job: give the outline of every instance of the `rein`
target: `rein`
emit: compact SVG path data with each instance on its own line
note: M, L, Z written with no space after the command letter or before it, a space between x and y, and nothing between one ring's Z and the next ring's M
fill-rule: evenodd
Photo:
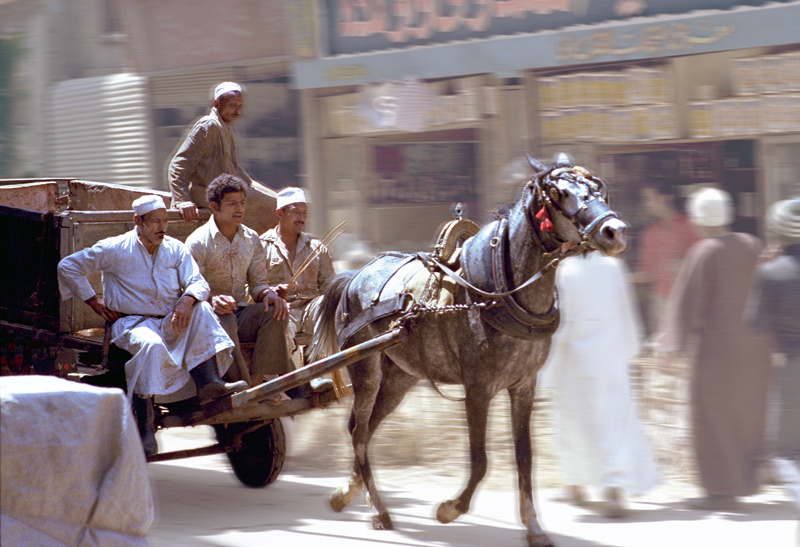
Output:
M514 289L502 292L489 292L476 287L450 268L433 257L428 253L420 252L415 255L427 266L429 270L439 269L459 285L471 292L487 298L502 298L510 296L526 288L531 285L539 279L551 268L556 268L562 259L582 251L586 249L587 241L583 242L568 249L552 259L523 283ZM493 244L500 244L495 242L493 237Z

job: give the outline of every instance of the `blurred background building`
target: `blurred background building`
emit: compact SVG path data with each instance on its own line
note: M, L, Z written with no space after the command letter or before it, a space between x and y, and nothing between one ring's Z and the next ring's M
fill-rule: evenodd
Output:
M351 235L377 249L428 246L436 228L451 216L454 203L463 202L470 217L483 222L492 206L516 197L525 174L524 152L548 161L563 150L611 182L613 204L635 228L645 223L636 186L646 179L669 179L686 194L699 184L717 184L734 194L737 210L735 229L765 235L762 218L769 203L800 193L800 44L795 23L800 17L799 1L653 0L482 0L415 3L384 0L169 0L0 0L0 178L66 177L166 189L166 165L193 121L209 110L213 85L231 79L246 85L245 114L236 126L242 163L255 178L276 189L292 184L308 187L313 201L311 228L320 233L344 218L351 219Z

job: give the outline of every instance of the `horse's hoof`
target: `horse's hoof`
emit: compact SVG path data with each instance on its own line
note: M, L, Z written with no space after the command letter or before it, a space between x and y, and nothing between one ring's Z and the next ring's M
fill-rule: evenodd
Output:
M447 524L457 519L462 514L456 507L455 501L451 500L442 503L438 508L436 514L437 519L440 523Z
M342 489L340 487L330 495L329 499L329 503L332 509L336 512L340 512L347 506L349 502L346 497Z
M527 533L527 542L529 547L555 547L554 543L550 539L546 534L541 534Z
M382 514L372 516L372 526L374 530L392 530L394 529L392 521L388 514Z

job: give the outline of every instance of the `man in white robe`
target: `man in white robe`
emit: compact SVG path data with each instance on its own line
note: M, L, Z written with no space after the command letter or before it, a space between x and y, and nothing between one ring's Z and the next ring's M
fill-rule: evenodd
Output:
M629 362L640 350L641 327L632 294L627 283L627 270L624 261L595 252L566 259L556 270L556 279L562 316L560 326L553 338L550 356L543 372L542 385L552 388L554 433L561 467L567 486L567 501L578 503L586 500L585 486L598 489L602 497L601 512L608 517L625 516L625 495L642 495L658 482L657 467L634 404L629 378Z
M58 266L59 285L63 300L76 296L84 301L99 315L108 321L112 321L112 342L134 356L124 365L129 395L149 396L173 394L194 379L201 404L230 393L247 388L246 382L224 383L220 378L231 364L233 343L220 325L208 302L209 288L187 248L180 241L165 235L168 215L163 200L158 196L145 196L133 202L135 228L129 232L102 240L61 260ZM99 270L103 275L103 296L99 298L86 277ZM154 439L147 435L146 450L151 453ZM151 403L147 401L146 413L151 414Z

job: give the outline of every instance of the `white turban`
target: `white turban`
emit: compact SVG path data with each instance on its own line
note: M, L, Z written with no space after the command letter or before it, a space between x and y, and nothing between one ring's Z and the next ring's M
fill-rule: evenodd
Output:
M691 220L695 225L702 226L717 227L730 225L733 218L733 205L731 197L727 192L713 188L703 188L691 194L688 201L687 208Z
M227 81L228 82L223 82L217 85L214 91L214 100L220 99L219 97L229 92L235 91L241 93L242 93L242 87L238 83Z
M141 217L150 212L157 209L166 209L166 206L161 196L155 195L147 195L138 198L133 202L132 206L135 214Z
M277 209L281 209L286 206L295 203L308 203L308 200L303 189L296 187L289 187L280 191L277 195Z
M800 243L800 198L796 198L777 202L770 207L767 219L768 226L777 237L783 242L787 244L796 244Z

